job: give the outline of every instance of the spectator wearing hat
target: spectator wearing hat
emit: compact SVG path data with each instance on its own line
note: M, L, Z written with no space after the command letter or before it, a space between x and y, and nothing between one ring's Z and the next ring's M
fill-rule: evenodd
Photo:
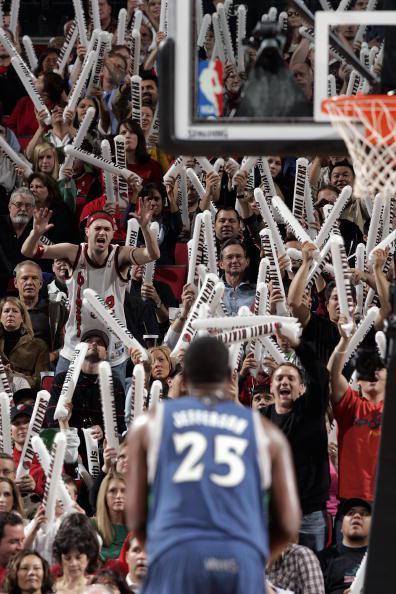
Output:
M22 404L27 405L33 407L35 403L37 395L36 389L28 388L23 388L18 390L13 393L13 401L15 406L22 405Z
M343 516L342 525L342 543L325 550L318 554L325 580L326 594L343 594L347 591L354 579L357 571L367 550L371 521L372 510L371 504L364 500L359 498L352 498L345 501L340 509L341 515Z
M91 288L101 296L117 318L125 324L123 305L129 269L132 264L144 264L158 259L160 255L157 242L150 229L151 212L148 206L142 203L139 215L135 215L140 225L145 242L145 247L133 248L129 246L115 246L111 244L115 230L115 221L105 210L94 213L88 218L86 232L87 242L77 246L70 243L48 246L41 243L40 238L51 226L51 212L46 209L35 210L34 217L33 231L23 245L22 252L29 257L42 257L50 259L67 258L72 264L72 274L68 284L70 307L69 317L66 327L64 343L58 362L56 372L59 373L67 371L76 346L85 332L93 328L94 321L89 310L83 306L83 293L86 288ZM124 384L126 364L128 354L122 342L112 337L109 344L108 355L113 371ZM99 322L95 320L96 330Z
M102 440L104 435L104 426L98 372L99 363L108 359L109 337L102 329L92 329L82 334L81 341L88 343L88 350L74 391L69 422L72 427L78 429L81 443L85 443L81 428L90 428L92 435L95 439ZM56 375L51 391L51 397L47 409L47 422L49 427L58 427L58 421L53 418L66 375L66 371ZM117 417L117 429L120 434L125 430L124 412L125 396L123 387L119 379L113 375L113 383L114 395ZM80 451L85 457L85 446Z

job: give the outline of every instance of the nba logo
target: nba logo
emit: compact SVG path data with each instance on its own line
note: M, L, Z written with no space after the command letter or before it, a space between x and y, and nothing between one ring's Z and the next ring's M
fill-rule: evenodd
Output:
M197 116L205 118L212 117L218 117L223 115L223 67L220 60L210 61L200 60L199 65L198 105Z

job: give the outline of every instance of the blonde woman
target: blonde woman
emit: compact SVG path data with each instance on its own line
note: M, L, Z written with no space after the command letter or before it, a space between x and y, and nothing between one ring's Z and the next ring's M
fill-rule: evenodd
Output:
M34 337L30 317L25 305L16 297L6 297L0 301L0 355L6 370L18 376L24 377L32 388L38 388L40 384L40 372L49 369L49 349L47 344L43 340Z
M33 153L33 167L34 171L46 174L52 177L53 179L58 180L59 168L59 162L56 148L51 144L47 142L41 142L35 146Z
M125 509L126 493L126 487L125 476L112 470L103 480L99 490L97 501L97 509L96 516L93 521L94 525L101 537L103 541L101 552L102 560L115 559L119 557L120 551L128 532Z

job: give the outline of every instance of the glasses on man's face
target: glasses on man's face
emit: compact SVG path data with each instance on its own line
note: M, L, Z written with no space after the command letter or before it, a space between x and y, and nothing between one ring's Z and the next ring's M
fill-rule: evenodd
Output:
M287 13L288 17L299 16L301 15L296 11L288 11Z
M24 208L27 210L34 208L34 204L30 203L18 202L12 202L10 204L14 206L18 210Z

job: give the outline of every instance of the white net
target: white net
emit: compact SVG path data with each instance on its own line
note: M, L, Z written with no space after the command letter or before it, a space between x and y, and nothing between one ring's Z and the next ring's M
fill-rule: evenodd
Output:
M330 116L332 123L343 139L351 156L356 176L354 190L355 196L364 197L369 194L373 196L379 192L388 192L395 194L396 178L396 97L375 95L368 96L349 96L331 97L323 102L323 108Z

